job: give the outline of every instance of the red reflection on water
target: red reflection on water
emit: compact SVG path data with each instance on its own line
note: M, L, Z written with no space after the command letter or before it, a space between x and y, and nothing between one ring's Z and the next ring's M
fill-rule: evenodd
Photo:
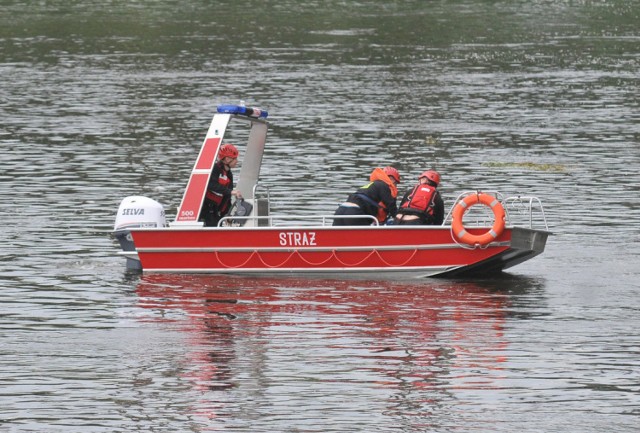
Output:
M507 344L503 334L507 296L472 283L449 281L436 281L425 283L311 280L171 275L144 275L137 288L140 307L158 311L158 320L179 322L188 333L190 369L183 377L191 382L194 388L204 392L225 390L236 386L249 375L261 375L260 370L273 370L269 363L277 362L277 355L268 355L288 345L293 349L311 339L321 339L321 347L328 362L342 362L330 353L351 354L358 359L356 379L349 377L349 383L395 390L392 412L407 415L407 407L415 407L417 397L421 404L429 405L439 399L438 395L456 389L483 389L495 387L496 373L505 361L504 352ZM328 375L316 377L316 382L333 382L345 379ZM216 408L208 408L207 418L216 418ZM179 313L176 320L169 312ZM250 371L238 371L241 366ZM405 406L398 400L408 400Z

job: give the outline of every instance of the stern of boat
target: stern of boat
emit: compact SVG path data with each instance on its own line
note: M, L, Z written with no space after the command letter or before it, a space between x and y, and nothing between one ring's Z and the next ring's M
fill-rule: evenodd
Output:
M126 268L132 270L141 270L142 268L131 233L131 229L138 228L149 228L164 227L166 223L164 207L155 200L141 196L130 196L123 199L119 206L114 226L114 230L110 235L119 243L121 250L118 254L126 257Z

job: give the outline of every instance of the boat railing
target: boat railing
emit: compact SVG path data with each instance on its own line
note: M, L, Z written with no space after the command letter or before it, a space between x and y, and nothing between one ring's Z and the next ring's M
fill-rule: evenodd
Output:
M276 215L271 214L270 207L270 192L268 186L258 182L252 188L252 198L244 199L252 205L251 214L240 216L231 214L222 218L217 225L220 227L268 227L276 226L280 227L287 226L291 227L326 226L331 226L335 218L354 219L361 219L365 218L371 220L372 225L378 226L379 224L376 217L368 215L295 215L286 214Z
M507 214L508 222L515 224L519 222L526 226L528 221L528 228L532 229L543 226L546 231L548 231L548 226L544 208L540 199L534 196L510 196L503 199L502 204Z
M348 219L370 218L373 226L381 225L374 216L366 215L293 215L287 214L275 215L270 213L270 195L268 187L257 183L253 188L253 199L248 200L254 205L251 215L244 216L230 215L221 219L218 226L223 227L267 227L330 226L335 218ZM491 195L497 198L505 209L506 225L533 228L543 228L548 231L548 226L542 202L538 197L519 195L506 197L498 191L482 191L482 193ZM484 211L466 212L464 226L471 227L476 226L480 227L491 226L493 222L493 214L486 207L478 206L478 208L484 208ZM453 210L457 204L467 196L480 193L480 191L465 191L458 196L444 219L443 225L446 226L451 224Z
M491 195L497 198L500 202L505 210L506 216L506 224L510 226L515 226L526 227L531 229L544 227L548 232L548 226L543 206L541 201L538 197L519 195L506 197L499 191L486 191L466 191L458 195L446 216L443 225L447 225L451 224L453 210L457 204L469 195L482 193ZM464 222L465 226L491 226L493 223L493 216L492 212L486 211L484 212L476 212L466 217Z
M253 221L252 226L276 226L280 227L287 226L331 226L334 218L347 219L361 219L366 218L371 219L373 225L378 226L379 222L374 216L366 215L332 215L286 215L248 216L243 217L233 216L226 216L222 218L218 224L221 227L234 227L242 225L239 221Z
M249 217L256 217L253 221L253 225L266 226L272 226L272 221L270 215L270 189L265 185L258 182L253 186L252 192L254 200L254 210Z

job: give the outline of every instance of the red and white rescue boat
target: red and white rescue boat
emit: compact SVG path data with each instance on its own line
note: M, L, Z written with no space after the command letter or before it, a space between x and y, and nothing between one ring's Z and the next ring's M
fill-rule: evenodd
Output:
M155 201L141 196L126 197L120 204L113 234L122 247L121 254L127 258L127 267L145 272L307 276L312 277L386 279L471 275L496 273L543 253L549 232L540 199L529 196L506 197L495 191L469 191L458 196L442 226L407 226L379 225L373 217L371 226L332 226L333 214L305 217L271 215L268 190L258 182L268 126L266 111L242 106L221 105L214 116L194 166L175 219L167 226L163 207ZM234 126L243 125L249 128L237 188L250 206L236 206L231 215L222 219L218 227L205 227L198 220L210 174L226 131L232 120ZM475 216L472 208L490 212Z

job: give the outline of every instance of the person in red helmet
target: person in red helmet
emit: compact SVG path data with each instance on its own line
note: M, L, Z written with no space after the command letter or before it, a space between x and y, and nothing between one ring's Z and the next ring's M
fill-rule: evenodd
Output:
M218 151L218 160L214 166L211 173L199 219L204 222L204 226L217 226L219 221L230 211L231 197L234 196L238 199L242 198L240 192L234 189L233 176L231 169L236 167L238 160L238 149L232 144L223 144Z
M355 193L349 195L346 201L337 208L334 215L369 215L375 217L379 223L384 223L395 216L397 211L396 199L397 195L397 186L400 182L400 174L394 167L388 166L383 169L379 168L374 169L370 176L370 182L357 190ZM364 217L366 218L334 218L333 225L338 226L363 225L370 225L374 223L373 219Z
M440 177L439 173L433 170L428 170L419 175L419 183L405 193L401 201L395 220L396 225L442 225L444 218L444 203L437 188L440 183Z

